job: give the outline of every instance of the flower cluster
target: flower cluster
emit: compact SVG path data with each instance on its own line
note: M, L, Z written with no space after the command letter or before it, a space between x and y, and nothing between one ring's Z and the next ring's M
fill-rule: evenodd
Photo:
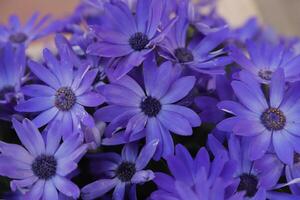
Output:
M63 19L55 20L47 16L38 21L39 14L34 14L24 26L17 16L10 16L8 24L0 27L0 198L37 200L84 199L214 200L265 200L300 199L300 68L299 39L282 36L262 26L253 18L237 29L231 27L216 11L217 1L211 0L83 0L73 14ZM41 55L29 56L28 50L45 35L57 48L44 48Z

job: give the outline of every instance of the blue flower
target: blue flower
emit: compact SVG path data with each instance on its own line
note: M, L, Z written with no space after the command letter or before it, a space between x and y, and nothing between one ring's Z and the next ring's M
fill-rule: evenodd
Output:
M219 103L218 107L224 111L233 114L234 116L226 119L217 125L220 130L228 131L247 138L251 142L249 152L251 161L261 158L271 146L273 146L276 154L280 160L287 164L292 164L293 162L294 151L299 152L298 145L300 141L299 131L299 111L297 103L300 97L298 90L299 90L299 85L295 84L286 91L285 78L283 71L280 67L273 75L271 81L270 86L265 86L270 92L264 95L260 85L252 75L246 72L241 72L240 75L241 81L233 81L232 84L233 89L240 102L240 103L232 101L223 101Z
M164 200L169 199L180 200L193 199L191 200L214 199L243 199L241 194L235 192L235 190L229 190L234 182L233 177L233 173L236 167L234 162L230 161L226 155L226 151L222 152L215 156L214 160L210 162L210 156L206 149L203 147L199 150L194 160L184 146L180 145L176 145L176 154L168 156L167 159L168 166L170 171L173 176L170 176L164 173L155 173L155 177L154 181L158 187L158 190L151 194L151 199L156 200Z
M187 16L187 4L181 3L178 8L178 14L179 18L169 33L165 38L159 45L161 49L159 52L161 56L167 59L180 64L181 65L186 66L194 70L199 72L211 74L220 73L224 73L224 67L232 62L231 58L227 55L223 48L217 47L223 43L227 37L229 32L228 27L224 26L211 31L207 35L203 36L200 34L195 33L190 42L186 40L189 27L189 22Z
M186 96L194 86L196 79L192 76L179 77L180 72L169 62L165 62L158 67L154 58L149 57L144 63L143 72L145 90L133 79L129 76L125 76L117 81L103 86L99 88L101 94L105 97L106 101L109 105L96 111L95 118L106 122L110 122L106 130L106 135L109 139L104 139L103 143L107 145L118 144L136 140L145 137L148 142L155 140L159 140L158 148L154 158L158 159L162 156L166 156L173 153L174 146L170 131L180 135L188 136L192 134L192 127L200 126L201 122L199 116L191 109L176 103ZM119 131L120 127L127 129Z
M126 144L123 149L121 156L115 153L104 153L97 155L91 155L97 160L98 164L93 167L97 173L105 174L107 178L104 178L89 184L82 188L82 198L86 200L90 199L94 199L103 195L108 192L114 188L113 197L114 200L123 200L125 193L125 188L130 185L130 192L131 198L135 197L135 190L136 184L142 184L153 179L155 174L150 170L144 170L148 163L151 159L155 152L158 141L151 141L141 149L140 153L138 155L138 145L135 143Z
M102 17L104 19L102 24L90 27L99 39L99 41L89 46L87 53L94 55L110 58L114 58L123 57L118 59L117 65L112 69L111 76L117 79L125 75L134 67L139 65L144 61L146 57L165 36L175 21L171 21L169 25L165 27L160 27L161 20L163 9L163 2L160 0L146 0L148 1L138 0L136 7L136 13L134 16L127 5L120 1L116 1L112 3L107 3L104 5L105 9L104 14Z
M247 53L251 56L247 57L244 53L243 50L236 47L231 47L231 51L230 55L237 64L243 69L253 74L259 82L264 83L268 83L271 81L273 73L279 68L283 69L285 76L285 80L289 82L294 82L299 80L299 76L300 72L298 67L300 63L300 56L295 54L291 49L286 47L285 43L274 44L270 42L266 41L256 42L250 41L246 41Z
M58 192L72 198L78 198L80 194L79 188L66 177L68 175L77 168L77 161L87 152L87 145L82 145L83 138L79 135L75 134L68 138L60 145L61 137L59 132L60 128L60 124L56 123L51 126L46 133L45 137L43 137L33 123L27 119L24 119L22 123L19 122L13 118L13 125L19 138L24 146L14 144L10 144L0 141L0 175L13 179L10 184L13 191L19 190L24 194L24 199L45 199L58 200Z
M35 12L23 27L18 16L12 15L9 19L9 25L7 26L0 26L0 45L9 42L14 45L18 45L23 44L27 46L33 41L45 36L56 30L54 24L46 25L48 21L50 16L48 15L44 16L43 18L38 21L37 20L39 16L39 14Z
M93 107L100 105L103 101L103 97L97 93L91 91L93 82L95 80L98 70L94 69L90 70L90 66L82 65L70 48L65 38L59 35L56 38L60 59L59 61L48 49L44 49L44 57L48 68L34 61L28 62L30 70L41 80L48 85L36 84L27 85L22 88L23 93L31 98L26 101L22 102L16 106L16 110L23 112L41 112L38 116L33 119L33 123L38 127L44 126L50 122L57 121L61 121L62 131L66 136L80 127L80 122L84 121L87 124L93 124L93 118L85 111L84 106Z

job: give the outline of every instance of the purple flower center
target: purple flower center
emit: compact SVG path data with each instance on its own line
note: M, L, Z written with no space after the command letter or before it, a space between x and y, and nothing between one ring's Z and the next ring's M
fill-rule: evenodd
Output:
M58 89L55 95L55 105L59 110L63 111L67 111L71 109L74 105L76 102L76 97L74 93L71 88L67 87L63 87Z
M240 182L237 191L246 191L246 196L249 197L253 197L256 193L258 189L257 190L258 181L256 177L256 176L249 174L242 174L240 177Z
M174 53L179 62L182 63L190 62L194 60L194 57L192 53L189 49L185 48L177 48Z
M261 70L258 72L258 76L264 80L268 80L267 81L271 80L273 72L270 70Z
M154 117L160 112L161 108L161 104L157 99L150 96L147 97L141 102L140 107L142 111L146 115L150 117Z
M267 129L270 131L275 131L282 130L284 127L286 123L286 118L282 111L277 108L268 108L270 109L265 110L261 116L261 121L262 123L265 127Z
M57 163L57 162L54 156L44 155L40 155L34 160L31 167L34 174L40 179L42 179L47 180L56 175Z
M10 34L9 40L14 43L22 43L26 41L28 37L25 33L20 32L16 32L18 33L15 33L11 35Z
M136 33L130 37L129 42L130 45L132 49L134 49L136 51L140 51L144 49L145 49L145 48L149 42L148 36L146 34L139 32Z
M135 164L130 162L122 162L118 167L116 171L116 176L123 182L129 182L135 173L136 171Z

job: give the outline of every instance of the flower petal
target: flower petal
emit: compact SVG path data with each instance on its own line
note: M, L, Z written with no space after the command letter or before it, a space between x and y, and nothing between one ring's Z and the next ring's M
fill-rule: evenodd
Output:
M182 116L181 115L176 113L177 112L165 111L161 111L158 116L159 121L163 124L162 125L169 129L171 131L177 134L182 135L192 135L192 129L190 124L187 119L186 119ZM177 123L174 123L175 122Z
M52 97L38 97L32 98L26 101L22 102L15 107L16 110L20 112L36 112L43 111L49 109L54 106L54 96Z
M178 101L185 97L191 90L194 86L196 79L194 76L187 76L179 79L174 82L165 96L164 96L159 100L164 104L170 104Z
M52 181L46 181L44 191L44 195L43 199L46 200L58 200L58 193L55 186L54 185Z
M113 199L116 200L122 200L124 199L125 191L125 185L126 187L125 183L122 182L122 183L117 184L113 193Z
M32 97L39 97L50 96L54 96L56 92L54 89L45 85L36 84L32 84L30 85L26 85L20 90L26 95Z
M131 180L131 183L138 184L147 182L153 180L155 176L153 172L154 171L148 170L141 170L143 171L139 171L135 173Z
M155 152L159 141L157 139L146 144L142 149L138 157L137 156L136 165L136 169L139 170L140 170L146 167L146 166L153 156Z
M53 182L58 190L62 193L69 197L75 198L75 199L79 198L80 194L80 191L78 187L73 183L69 180L63 177L57 175L53 178Z
M49 109L44 111L41 113L31 121L39 128L47 124L53 119L54 119L56 115L57 115L59 111L56 107L53 107Z
M284 94L285 82L283 69L279 68L278 69L272 76L270 92L270 101L271 107L278 108L281 103L283 99Z
M82 188L81 193L82 191L82 198L85 200L90 200L100 197L109 191L117 185L117 180L116 178L114 179L102 179L89 184Z
M98 106L104 102L104 98L99 94L94 92L89 92L84 94L80 96L79 96L76 98L78 103L84 106L90 107L94 107Z
M281 161L287 164L292 165L293 161L293 157L294 151L292 146L284 135L285 134L289 134L284 131L279 131L281 132L277 132L273 133L273 144L276 154Z

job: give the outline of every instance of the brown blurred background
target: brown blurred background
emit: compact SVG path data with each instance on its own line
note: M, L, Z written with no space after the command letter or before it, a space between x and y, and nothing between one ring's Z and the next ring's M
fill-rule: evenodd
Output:
M218 8L220 13L234 26L241 25L249 16L258 16L264 24L268 24L275 28L278 32L290 35L300 35L300 15L298 14L300 6L300 0L219 0L219 4ZM10 14L15 13L23 17L24 20L28 18L34 11L38 11L44 14L50 13L57 17L61 17L70 13L80 0L0 0L0 23L6 22L7 18Z

